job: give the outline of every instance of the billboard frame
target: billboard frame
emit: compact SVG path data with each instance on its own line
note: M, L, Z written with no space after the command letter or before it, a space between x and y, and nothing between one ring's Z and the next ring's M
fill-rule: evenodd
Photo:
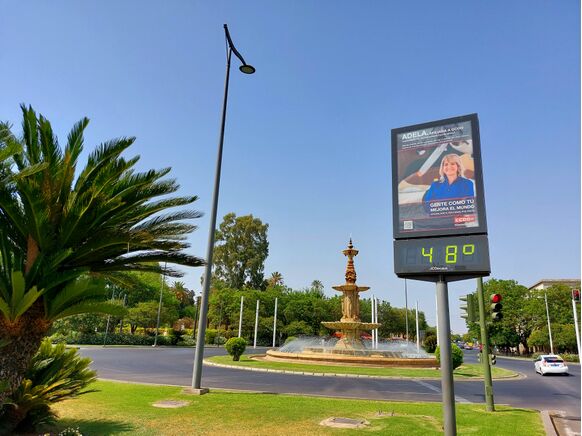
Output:
M393 225L393 239L406 239L449 236L458 236L472 234L487 234L487 228L484 187L483 182L480 134L478 117L476 113L396 128L391 130L392 187ZM398 177L398 164L397 135L407 132L437 127L442 125L459 123L469 121L471 124L471 130L474 166L474 180L477 188L477 192L475 196L477 206L478 226L472 227L464 227L456 229L449 229L416 231L412 233L400 230L400 211L398 186L399 182Z

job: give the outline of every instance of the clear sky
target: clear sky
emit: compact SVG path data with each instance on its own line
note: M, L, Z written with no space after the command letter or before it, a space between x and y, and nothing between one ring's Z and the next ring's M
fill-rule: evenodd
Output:
M210 1L75 1L4 2L0 18L0 118L20 125L19 103L30 104L51 120L63 143L70 128L83 115L92 119L86 137L87 150L111 137L132 135L138 138L131 153L141 155L140 169L171 166L183 193L200 196L195 208L205 213L191 239L191 253L205 257L225 69L224 23L228 24L235 44L247 61L258 69L249 77L232 68L219 213L252 214L269 224L270 251L265 272L281 271L286 284L299 290L319 278L330 296L332 285L343 283L345 260L341 253L351 235L360 254L356 259L358 283L372 287L370 292L396 306L404 306L404 285L393 273L390 141L391 128L476 112L480 120L485 190L493 278L514 279L528 287L543 278L580 278L580 7L577 1L401 2L373 1ZM436 320L434 284L408 281L410 306L417 300L431 324ZM473 280L449 285L452 330L464 331L457 297L476 288ZM188 287L199 290L202 269L189 269L184 279Z

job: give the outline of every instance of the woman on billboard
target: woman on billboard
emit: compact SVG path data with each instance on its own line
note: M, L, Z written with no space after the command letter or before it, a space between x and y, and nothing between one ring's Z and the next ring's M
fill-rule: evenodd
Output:
M446 155L442 158L439 171L440 179L432 183L424 195L423 199L426 208L431 201L459 198L472 197L475 195L474 184L472 180L464 177L464 169L460 157L456 154L452 153Z

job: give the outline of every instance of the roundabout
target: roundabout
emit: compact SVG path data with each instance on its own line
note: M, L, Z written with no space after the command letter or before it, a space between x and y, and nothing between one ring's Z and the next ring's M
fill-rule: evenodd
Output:
M259 392L279 394L296 394L328 397L423 402L441 402L440 380L415 378L382 379L373 377L350 378L342 375L338 377L298 374L288 372L263 372L204 365L202 378L204 386L213 389ZM85 357L93 359L92 368L96 370L99 378L119 381L180 386L190 386L192 378L192 364L194 357L194 348L113 347L81 347L79 351ZM563 410L570 416L580 419L580 365L571 365L571 377L542 377L535 375L532 361L499 358L497 366L524 374L524 378L514 378L501 381L494 380L495 403L540 410ZM483 382L476 380L454 380L456 401L462 403L484 403ZM206 348L204 359L226 355L224 348ZM477 351L466 351L464 357L465 363L477 363ZM253 352L264 353L268 349L257 347Z

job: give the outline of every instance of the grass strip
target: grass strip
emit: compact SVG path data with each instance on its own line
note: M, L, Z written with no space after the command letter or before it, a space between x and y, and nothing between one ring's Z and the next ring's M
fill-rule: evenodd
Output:
M408 378L430 378L441 379L440 370L431 368L401 368L397 367L385 368L362 367L348 366L311 364L265 361L251 359L249 355L243 355L238 362L233 361L231 356L215 356L205 359L211 362L221 364L253 368L270 369L303 372L346 374ZM464 364L457 368L453 374L455 378L462 379L478 379L483 377L483 369L481 364ZM496 379L514 377L518 375L516 372L501 368L496 367L492 367L492 376Z
M98 391L56 405L55 409L60 417L57 427L50 430L56 432L69 427L78 428L83 435L212 435L234 435L241 434L274 436L279 435L355 435L363 432L377 434L433 435L442 434L442 407L440 403L413 403L327 398L287 395L240 393L217 391L201 396L182 394L182 388L99 381L93 385ZM498 406L496 412L490 413L485 411L484 405L466 404L457 404L457 428L459 434L493 435L497 436L523 434L534 435L545 435L539 413L532 410ZM372 423L366 430L335 429L319 426L320 421L330 417L363 418ZM189 402L188 406L176 409L161 409L152 407L152 403L161 400L184 400Z

